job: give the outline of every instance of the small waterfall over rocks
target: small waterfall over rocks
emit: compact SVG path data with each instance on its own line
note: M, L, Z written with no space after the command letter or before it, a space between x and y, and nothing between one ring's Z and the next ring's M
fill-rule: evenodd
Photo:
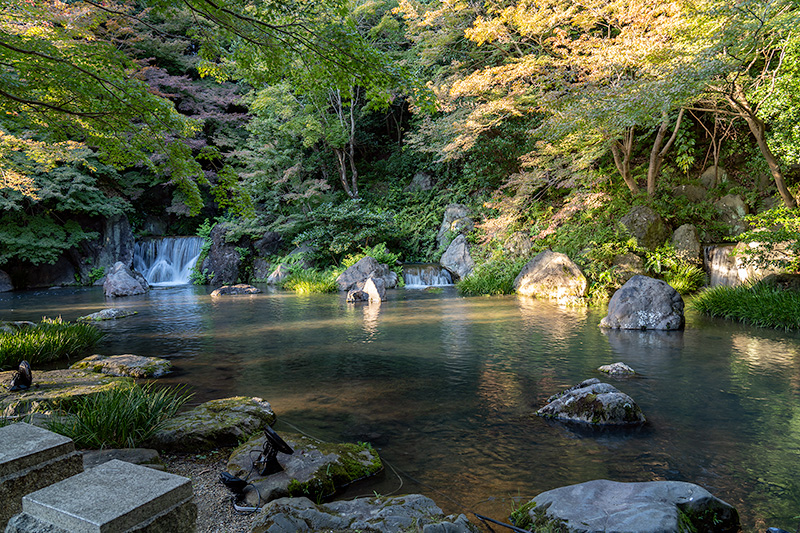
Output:
M405 282L405 288L410 289L418 289L433 286L453 286L452 278L449 272L438 264L427 264L419 263L417 264L403 264L403 275Z
M184 285L190 283L191 271L199 257L203 241L202 237L166 237L162 238L148 239L135 243L133 263L135 269L143 275L150 285L161 286Z

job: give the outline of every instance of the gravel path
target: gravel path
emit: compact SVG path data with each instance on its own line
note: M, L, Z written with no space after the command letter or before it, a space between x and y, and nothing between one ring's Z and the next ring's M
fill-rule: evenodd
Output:
M231 494L219 480L219 475L224 469L231 450L227 448L203 454L162 454L161 458L165 465L168 472L187 477L191 479L195 498L195 502L198 508L197 533L250 533L255 516L254 514L241 514L234 510L231 501Z

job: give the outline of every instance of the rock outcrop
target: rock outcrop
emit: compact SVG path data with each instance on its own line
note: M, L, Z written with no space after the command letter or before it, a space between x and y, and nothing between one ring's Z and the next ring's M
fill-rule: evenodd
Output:
M622 287L613 294L608 306L608 315L601 320L600 326L606 328L630 329L643 330L649 329L658 330L675 330L682 329L685 323L684 312L684 302L679 293L666 282L641 275L633 277Z
M658 213L646 206L634 206L619 222L627 228L630 233L637 241L639 245L648 249L653 250L664 244L667 239L671 236L671 231Z
M449 245L452 240L450 237L461 235L468 233L474 229L474 222L470 217L470 212L468 207L461 204L450 204L446 207L441 226L437 235L437 240L438 248L441 249Z
M460 234L452 241L443 255L440 260L440 265L449 271L453 277L454 281L465 278L471 273L475 266L475 264L469 252L468 244L465 236Z
M125 264L121 262L117 262L106 276L106 279L103 285L104 293L107 297L120 297L144 294L149 290L149 286L147 282L141 274L131 269Z
M536 255L531 261L526 264L514 281L514 290L520 295L552 300L565 304L574 304L580 302L587 292L588 284L585 277L577 265L565 254L545 250Z
M230 285L235 284L239 281L242 258L237 248L246 243L229 243L224 240L229 228L223 223L217 223L210 233L211 245L205 258L199 270L207 273L209 283L213 286Z
M350 291L356 289L362 288L367 279L372 278L376 279L381 278L384 284L385 289L391 289L396 287L398 282L398 277L396 273L392 271L389 265L382 264L370 256L366 256L343 272L336 280L339 291ZM361 287L357 286L362 283Z
M676 481L660 481L633 483L624 483L605 480L595 480L579 484L558 488L540 494L514 514L518 526L536 531L591 532L608 531L646 533L677 533L688 531L723 533L736 533L740 528L738 514L735 508L714 496L702 487L691 483Z
M14 290L13 284L9 275L4 271L0 269L0 292L6 292Z
M535 413L540 416L566 421L584 423L602 426L622 426L642 424L646 419L638 405L628 396L609 384L603 383L595 378L584 381L560 393L549 398L547 404Z
M696 227L691 224L683 224L673 234L671 241L672 246L681 257L695 264L702 262L702 249L698 233Z
M230 397L206 402L188 411L181 413L170 419L164 425L153 437L149 443L151 447L162 450L174 450L184 452L206 451L228 446L236 446L245 438L274 423L275 415L269 403L257 397Z
M281 498L266 505L254 523L252 533L287 533L329 531L379 531L385 533L397 533L409 531L419 531L423 533L476 533L480 530L463 515L453 515L445 516L442 511L431 499L418 494L390 497L360 498L348 501L340 501L316 505L306 498Z
M113 356L93 355L85 358L71 365L70 369L82 369L117 376L126 376L136 378L156 378L165 375L171 371L172 363L164 358L139 356L131 354L122 354Z

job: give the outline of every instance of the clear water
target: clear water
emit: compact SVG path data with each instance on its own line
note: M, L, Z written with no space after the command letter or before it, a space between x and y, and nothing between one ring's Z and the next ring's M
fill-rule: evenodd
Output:
M770 525L794 531L800 509L800 336L688 316L686 332L602 332L597 326L603 312L562 309L544 302L518 297L463 298L450 288L441 294L395 290L381 306L345 303L343 295L298 295L277 291L251 296L209 298L209 288L187 287L152 290L148 295L105 302L100 288L0 294L0 319L29 320L58 315L71 319L111 306L136 309L137 316L100 324L109 334L96 351L106 354L131 353L172 358L177 370L166 382L191 384L198 401L240 394L268 399L279 417L278 431L293 431L287 422L327 441L370 441L400 474L388 469L383 478L352 490L346 495L420 492L429 495L448 512L475 512L505 520L517 497L526 501L543 490L599 478L621 481L678 480L698 483L739 509L745 531L762 531ZM638 378L609 381L638 401L649 421L645 427L628 431L580 431L541 419L532 414L549 396L584 379L597 376L597 366L622 360L642 374Z

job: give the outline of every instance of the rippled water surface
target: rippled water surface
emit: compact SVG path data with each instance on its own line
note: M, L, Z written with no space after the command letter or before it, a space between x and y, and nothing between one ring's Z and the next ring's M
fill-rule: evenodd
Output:
M371 441L398 474L388 468L384 478L358 489L365 493L419 492L429 495L448 512L476 512L505 521L517 498L529 499L545 489L601 478L622 481L677 480L695 482L738 508L746 531L762 530L771 525L794 531L800 507L800 338L795 334L750 328L688 315L686 332L602 332L597 326L603 312L565 309L543 302L518 297L464 298L449 289L440 295L411 290L390 292L388 301L379 306L348 305L340 295L298 295L282 292L211 299L206 288L182 287L152 290L148 295L105 302L100 289L69 289L0 294L1 319L32 320L59 315L68 320L110 306L135 309L137 316L100 324L109 334L96 351L105 354L131 353L172 358L177 370L165 381L192 385L198 401L233 395L261 396L271 403L278 417L278 431L294 431L287 422L325 441ZM532 414L549 396L590 377L601 377L635 398L648 418L648 425L633 431L580 431L541 419ZM638 378L619 380L600 376L597 366L623 360L641 373Z

